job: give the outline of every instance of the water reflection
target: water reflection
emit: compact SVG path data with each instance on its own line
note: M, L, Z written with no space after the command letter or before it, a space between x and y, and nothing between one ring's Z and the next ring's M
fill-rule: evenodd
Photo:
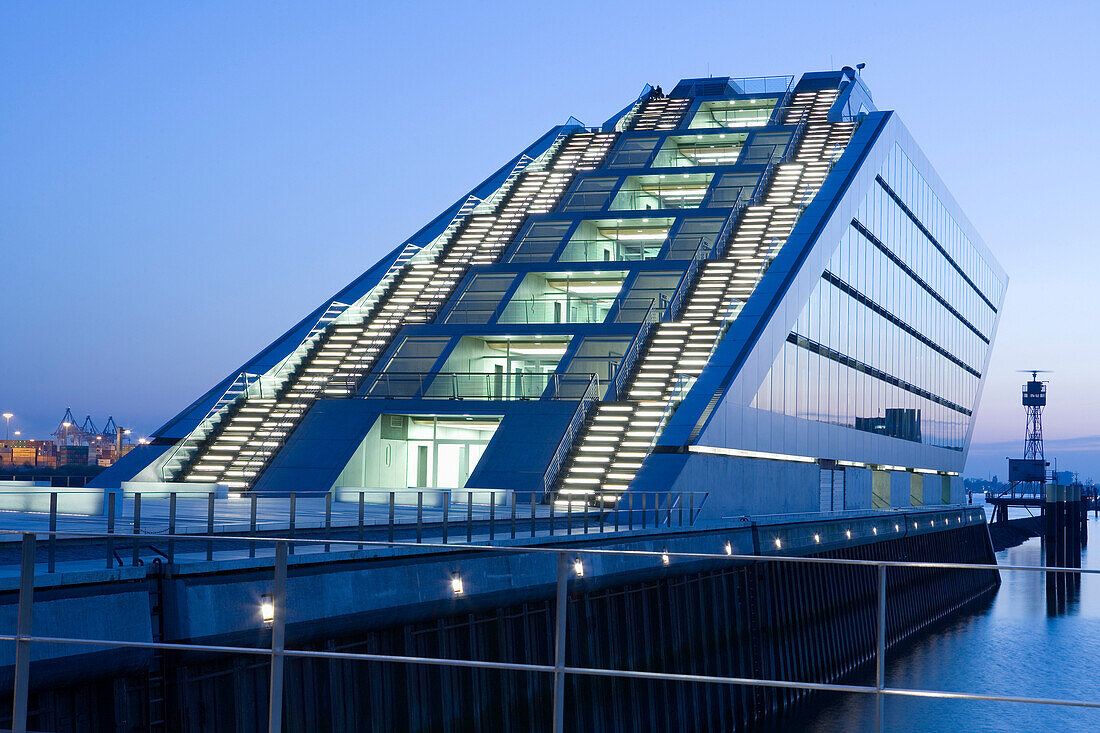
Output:
M1048 608L1046 573L1002 571L1002 586L992 601L928 635L888 654L886 683L889 687L1100 701L1100 678L1096 673L1100 648L1100 576L1083 576L1077 587L1066 588ZM895 698L886 698L886 731L1007 732L1063 730L1100 730L1100 710L1011 703ZM873 731L874 699L870 694L816 697L810 710L799 711L778 724L777 731ZM997 554L999 564L1043 566L1043 542L1036 538ZM1095 546L1082 552L1082 568L1100 568L1100 519L1089 519L1089 534Z

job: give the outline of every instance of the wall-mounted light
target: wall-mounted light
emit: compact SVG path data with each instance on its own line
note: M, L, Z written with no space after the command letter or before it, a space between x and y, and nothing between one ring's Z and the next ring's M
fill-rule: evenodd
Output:
M896 533L897 532L900 531L900 528L898 524L896 524L894 525Z
M877 536L877 527L874 527L872 528L873 534Z
M852 535L851 530L849 529L847 530L845 530L846 538L850 540Z
M663 551L661 556L662 564L666 566L670 564L670 559L667 549Z
M820 535L815 533L813 536L815 543L820 543Z
M917 522L914 522L913 525L914 529L917 529L918 527L918 526Z
M458 572L453 572L450 580L452 590L455 595L460 595L464 592L464 588L462 578Z
M272 594L265 594L261 596L260 611L262 620L265 625L270 625L274 622L275 612L274 599Z
M724 550L726 555L732 555L733 550L731 543L728 539L724 545Z
M774 541L777 548L781 549L782 548L782 544L781 539L777 537Z
M576 558L573 564L574 571L578 577L583 577L584 573L583 564L580 558Z

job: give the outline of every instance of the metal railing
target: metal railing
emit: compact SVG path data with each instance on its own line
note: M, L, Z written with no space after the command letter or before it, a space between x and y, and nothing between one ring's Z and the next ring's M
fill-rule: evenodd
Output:
M456 542L598 534L693 527L710 494L706 492L632 492L614 506L559 509L542 502L544 492L470 488L438 488L372 489L350 486L326 492L296 492L219 496L215 493L150 491L127 496L116 492L6 492L0 496L0 512L19 512L21 530L48 534L43 571L50 573L95 564L108 568L143 565L157 559L170 563L211 561L215 559L217 539L244 533L253 538L278 533L294 539L353 540L360 544L370 539L391 542L405 537L414 542L447 545ZM92 535L102 540L100 552L72 548ZM170 539L178 534L198 538L184 545ZM247 556L256 557L256 542L249 542ZM329 544L316 546L329 552Z
M616 399L621 395L631 374L652 329L661 315L656 303L651 303L650 307L646 314L641 321L640 327L623 356L616 367L606 399ZM601 395L598 399L604 399Z
M791 90L795 77L791 75L774 75L770 76L761 76L734 78L728 80L741 89L743 94L765 94L786 93Z
M399 542L242 537L222 538L225 542L261 542L272 549L273 593L265 599L267 610L255 609L256 627L271 629L271 646L260 647L36 635L32 633L37 540L36 533L5 532L21 539L18 603L15 633L0 634L0 640L16 644L12 711L13 731L26 731L32 644L237 654L269 658L271 675L268 691L268 730L281 732L284 697L283 672L285 659L326 659L504 671L552 675L553 685L549 715L554 732L563 731L565 718L565 681L568 676L678 682L874 695L875 731L884 731L884 700L910 698L1008 702L1035 705L1100 709L1100 702L1080 699L895 687L886 685L886 653L889 648L887 595L891 587L889 572L903 570L986 572L1034 572L1077 576L1100 574L1100 570L949 562L917 562L733 553L728 545L713 552L622 550L604 548L531 546L510 547L464 543L446 546L450 550L556 556L552 664L489 661L485 660L286 648L285 642L288 611L292 602L312 603L312 598L290 597L287 588L288 557L293 545L325 544L349 549L360 546L431 549L434 545ZM861 684L666 672L569 665L566 661L568 627L566 610L570 583L580 582L587 560L620 556L641 567L646 563L670 569L679 563L761 563L868 569L874 576L873 684ZM173 535L164 538L179 543L207 540L203 536ZM463 584L453 585L456 597L469 592ZM107 539L104 535L87 535L84 540ZM595 572L598 563L589 563L588 573ZM53 541L55 533L41 533Z
M0 481L17 482L29 482L33 484L39 484L61 488L81 488L94 479L96 475L50 474L37 474L29 472L0 473Z
M183 468L204 445L208 439L226 419L235 406L247 398L249 387L259 382L261 375L241 371L233 380L208 412L188 435L173 446L161 460L160 473L163 480L172 480L180 474Z
M558 474L563 466L576 439L586 420L588 415L594 404L598 402L601 396L598 382L593 375L592 381L581 398L553 455L543 475L543 494L549 494ZM622 369L620 365L620 371L616 373L613 383L618 385ZM626 362L627 357L625 354L622 363ZM642 330L646 330L646 325L639 332L639 337ZM635 342L639 339L636 335Z
M592 374L533 373L513 372L387 372L370 376L357 395L365 399L430 399L453 400L574 400L581 399L593 379L598 379ZM346 397L356 396L353 384L349 383Z

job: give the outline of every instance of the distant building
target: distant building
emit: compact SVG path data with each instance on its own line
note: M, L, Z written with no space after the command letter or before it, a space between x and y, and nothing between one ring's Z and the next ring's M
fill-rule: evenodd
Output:
M1007 278L896 114L877 110L862 79L849 69L789 79L685 78L666 96L650 90L593 130L573 120L554 128L157 431L153 445L99 478L101 486L128 479L217 483L252 491L327 491L337 488L507 488L566 503L610 505L634 489L709 491L708 510L731 514L879 508L964 501L960 479Z

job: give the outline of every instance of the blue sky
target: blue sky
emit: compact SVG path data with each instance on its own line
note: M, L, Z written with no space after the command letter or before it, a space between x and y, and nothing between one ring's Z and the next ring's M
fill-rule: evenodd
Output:
M1098 153L1090 126L1100 117L1093 77L1098 67L1099 4L1054 2L794 3L647 3L615 3L38 3L0 2L0 405L28 435L46 436L68 406L101 422L110 414L141 434L154 429L526 145L569 114L597 124L634 97L646 81L669 88L682 76L799 74L863 61L878 106L898 112L1012 278L975 435L976 448L967 473L986 474L1004 463L999 443L1023 442L1018 368L1054 368L1045 431L1081 470L1100 476L1100 393L1094 283L1100 266L1096 218Z

